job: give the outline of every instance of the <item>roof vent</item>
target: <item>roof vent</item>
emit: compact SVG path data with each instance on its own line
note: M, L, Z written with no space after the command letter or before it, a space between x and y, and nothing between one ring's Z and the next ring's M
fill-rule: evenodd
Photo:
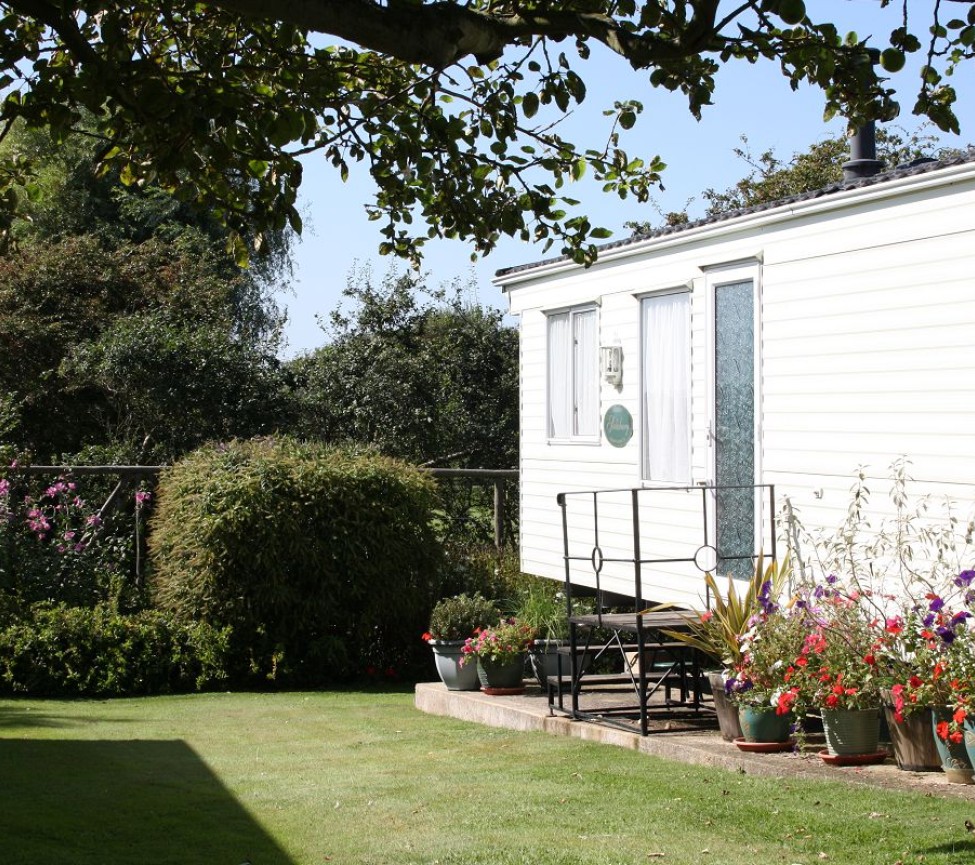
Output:
M879 173L883 167L883 163L876 158L875 125L873 121L868 121L855 132L851 139L851 159L843 164L843 178L845 182L873 176Z

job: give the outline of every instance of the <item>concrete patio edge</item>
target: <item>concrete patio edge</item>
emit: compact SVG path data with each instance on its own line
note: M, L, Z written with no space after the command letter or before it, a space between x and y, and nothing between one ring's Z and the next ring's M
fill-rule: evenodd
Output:
M489 696L479 691L468 692L449 691L440 682L416 684L413 705L422 712L498 728L563 736L624 748L680 763L710 766L728 771L759 776L835 780L915 793L975 799L975 787L949 783L943 774L900 771L891 759L879 766L841 767L826 766L815 754L754 754L742 752L732 743L724 741L716 731L662 731L646 736L609 726L550 714L545 696L537 687L517 696Z

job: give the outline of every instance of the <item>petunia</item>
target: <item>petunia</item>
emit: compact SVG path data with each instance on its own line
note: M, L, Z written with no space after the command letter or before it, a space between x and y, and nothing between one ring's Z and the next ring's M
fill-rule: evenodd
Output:
M975 582L975 570L964 570L954 580L955 585L962 588L966 588L971 585L974 580Z

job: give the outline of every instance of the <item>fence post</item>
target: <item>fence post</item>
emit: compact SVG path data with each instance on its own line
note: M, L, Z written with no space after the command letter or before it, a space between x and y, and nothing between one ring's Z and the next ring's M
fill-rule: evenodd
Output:
M504 546L505 500L505 493L504 486L505 482L503 478L496 478L494 481L494 537L496 549L501 552Z

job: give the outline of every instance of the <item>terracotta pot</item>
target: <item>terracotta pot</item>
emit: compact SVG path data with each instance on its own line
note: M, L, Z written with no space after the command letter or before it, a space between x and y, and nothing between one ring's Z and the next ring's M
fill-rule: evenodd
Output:
M743 736L739 718L739 709L727 696L724 686L725 679L723 673L719 671L708 671L707 676L713 698L713 702L722 738L727 741L732 741Z
M926 709L916 710L905 716L900 723L895 719L893 706L884 705L883 709L889 731L893 753L899 769L906 771L920 772L941 771L941 761L931 733L930 710Z

